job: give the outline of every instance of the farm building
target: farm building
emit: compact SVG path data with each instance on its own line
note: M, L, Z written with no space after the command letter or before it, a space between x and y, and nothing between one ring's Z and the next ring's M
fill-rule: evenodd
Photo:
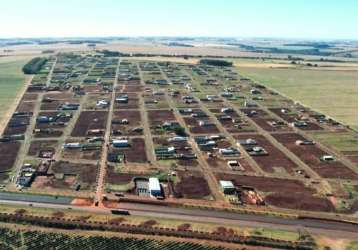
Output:
M159 181L159 179L157 178L149 178L149 191L151 196L156 197L160 196L162 195L161 188Z

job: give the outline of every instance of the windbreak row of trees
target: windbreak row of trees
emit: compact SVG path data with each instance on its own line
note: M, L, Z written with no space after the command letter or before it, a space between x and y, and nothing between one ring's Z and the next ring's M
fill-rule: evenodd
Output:
M234 64L233 63L228 61L215 59L201 59L200 62L200 64L204 64L214 66L230 67Z
M38 74L41 69L43 65L45 65L48 59L46 58L40 57L36 57L31 60L26 64L22 67L24 68L22 69L25 74Z

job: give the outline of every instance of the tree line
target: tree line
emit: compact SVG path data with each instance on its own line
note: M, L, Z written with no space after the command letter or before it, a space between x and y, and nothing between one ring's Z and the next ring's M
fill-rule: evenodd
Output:
M36 57L32 59L28 62L28 63L24 65L22 69L25 74L35 74L39 73L39 72L43 66L44 65L45 65L48 60L47 58L40 57Z

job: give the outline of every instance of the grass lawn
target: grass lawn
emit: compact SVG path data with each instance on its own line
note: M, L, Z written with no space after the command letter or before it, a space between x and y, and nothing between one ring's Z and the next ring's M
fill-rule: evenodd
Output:
M289 97L328 115L346 124L358 129L358 71L311 70L304 69L276 68L252 67L237 67L242 74L270 87Z
M26 77L22 72L22 67L31 57L15 57L7 58L9 57L0 58L0 123L3 117L8 109L13 103L14 99L16 95L23 85Z

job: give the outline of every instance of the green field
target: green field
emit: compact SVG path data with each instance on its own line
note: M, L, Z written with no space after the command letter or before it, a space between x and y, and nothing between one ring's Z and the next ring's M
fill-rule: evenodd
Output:
M22 72L22 67L31 57L15 57L7 58L9 57L0 58L0 122L2 122L3 117L11 105L13 105L14 98L23 85L25 80L25 76Z
M340 133L339 134L332 132L328 133L312 133L311 135L319 141L325 144L342 152L358 152L358 136L354 132L350 132Z
M351 243L347 248L347 250L358 250L358 241L353 241L355 242L351 242Z
M284 68L244 67L239 67L239 70L242 74L270 87L291 98L318 111L322 112L334 118L339 121L358 129L358 71L321 70L294 69Z

